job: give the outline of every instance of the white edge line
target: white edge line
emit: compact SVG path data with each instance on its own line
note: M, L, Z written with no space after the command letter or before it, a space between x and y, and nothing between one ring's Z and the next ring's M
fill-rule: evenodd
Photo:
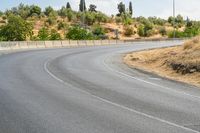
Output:
M176 127L189 131L195 133L200 133L200 132L196 131L186 127L170 122L159 118L154 116L143 113L130 108L124 106L113 102L109 101L105 99L92 94L82 90L78 89L77 90L86 93L84 94L88 94L94 97L95 98L99 99L101 101L112 105L129 111L135 113L139 115L141 115L148 118L159 121L166 124ZM65 82L57 77L52 73L51 73L47 67L47 66L50 61L50 59L48 60L44 63L44 69L51 77L60 82L65 84Z
M154 86L163 88L164 89L172 91L176 93L182 94L188 96L189 96L195 99L200 100L200 97L198 96L194 96L196 95L189 94L185 92L180 92L168 87L165 87L158 84L147 81L139 78L134 77L122 72L115 70L108 66L105 62L105 61L104 59L103 64L104 66L111 71L115 72L116 73L120 74L119 77L121 75L132 79L137 80L141 82L143 82Z

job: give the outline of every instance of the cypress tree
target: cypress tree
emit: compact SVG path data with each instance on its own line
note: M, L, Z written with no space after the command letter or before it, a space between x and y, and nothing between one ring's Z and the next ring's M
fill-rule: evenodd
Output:
M79 9L79 11L84 12L82 11L86 11L86 7L85 0L80 0Z
M129 12L131 16L133 15L133 11L132 2L129 2Z
M66 8L69 9L71 9L71 6L69 2L67 2Z

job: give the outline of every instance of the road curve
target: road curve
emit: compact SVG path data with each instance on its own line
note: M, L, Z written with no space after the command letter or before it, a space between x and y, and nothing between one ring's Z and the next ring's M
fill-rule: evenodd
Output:
M131 69L121 62L121 58L124 53L132 51L175 45L182 42L143 42L126 45L100 46L91 47L73 48L34 50L3 55L0 58L0 133L200 133L200 89L195 87L161 78L157 76Z

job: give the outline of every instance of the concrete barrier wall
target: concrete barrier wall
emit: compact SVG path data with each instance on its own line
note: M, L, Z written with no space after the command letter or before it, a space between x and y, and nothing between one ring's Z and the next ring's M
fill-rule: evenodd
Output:
M123 44L127 44L135 42L150 41L164 41L181 40L179 39L161 39L153 40L145 39L142 39L138 40L67 40L49 41L16 41L0 42L0 50L24 49L28 49L28 48L32 49L37 48L52 48L69 47L79 47L92 46L109 45ZM184 40L183 38L182 40Z

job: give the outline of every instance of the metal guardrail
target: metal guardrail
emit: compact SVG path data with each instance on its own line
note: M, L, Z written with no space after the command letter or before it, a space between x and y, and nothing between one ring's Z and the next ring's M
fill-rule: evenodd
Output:
M5 41L0 42L0 50L8 50L23 49L27 49L44 48L51 48L68 47L74 47L91 46L109 45L120 44L126 44L135 42L156 41L169 41L176 40L174 41L181 40L185 40L183 39L136 39L134 40L68 40L50 41L11 41L3 42Z

